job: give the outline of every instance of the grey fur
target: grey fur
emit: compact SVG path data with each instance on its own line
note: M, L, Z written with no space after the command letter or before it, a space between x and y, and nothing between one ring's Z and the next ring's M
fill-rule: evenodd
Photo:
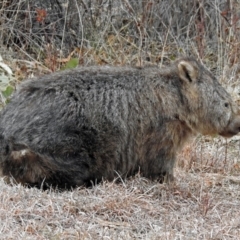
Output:
M240 126L240 115L230 96L208 70L192 58L181 58L168 68L162 69L155 67L138 68L124 67L87 67L46 75L37 79L25 81L12 97L11 101L0 114L0 167L4 176L13 176L18 182L41 186L43 181L48 185L63 187L77 186L106 179L111 180L119 174L124 177L132 175L139 171L145 177L162 181L173 181L173 169L177 153L188 139L198 133L207 134L218 134L228 137L238 134Z

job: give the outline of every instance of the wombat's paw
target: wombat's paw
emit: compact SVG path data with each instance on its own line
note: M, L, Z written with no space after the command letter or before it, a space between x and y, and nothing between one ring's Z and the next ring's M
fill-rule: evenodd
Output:
M162 183L169 183L174 182L175 178L174 178L173 174L169 173L167 173L163 175L159 178L159 182Z

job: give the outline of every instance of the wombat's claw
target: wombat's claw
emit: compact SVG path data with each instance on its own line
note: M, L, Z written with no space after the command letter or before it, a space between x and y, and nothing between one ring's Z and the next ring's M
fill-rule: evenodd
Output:
M167 183L168 184L174 181L174 177L173 174L166 174L163 178L163 183Z

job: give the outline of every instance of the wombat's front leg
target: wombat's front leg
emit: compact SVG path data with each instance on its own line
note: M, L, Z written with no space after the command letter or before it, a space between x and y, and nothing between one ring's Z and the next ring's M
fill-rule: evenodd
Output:
M170 159L165 159L159 162L163 163L162 164L159 176L159 182L162 183L170 183L174 181L174 175L173 171L175 163L175 157Z
M169 160L169 159L164 161L163 169L162 174L163 172L163 181L161 182L166 183L170 183L174 181L174 175L173 171L175 163L175 156L174 158Z

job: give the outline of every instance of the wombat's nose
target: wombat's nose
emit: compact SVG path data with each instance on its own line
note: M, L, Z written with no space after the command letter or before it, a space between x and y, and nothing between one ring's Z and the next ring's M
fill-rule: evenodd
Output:
M238 116L240 115L236 116L234 120L230 123L230 127L229 125L230 131L231 129L234 134L238 134L240 131L240 116Z
M234 128L236 128L236 132L238 132L236 134L240 132L240 116L238 115L235 119L234 124Z
M240 131L240 115L237 115L229 124L224 131L220 133L221 136L226 137L231 137L239 133Z

